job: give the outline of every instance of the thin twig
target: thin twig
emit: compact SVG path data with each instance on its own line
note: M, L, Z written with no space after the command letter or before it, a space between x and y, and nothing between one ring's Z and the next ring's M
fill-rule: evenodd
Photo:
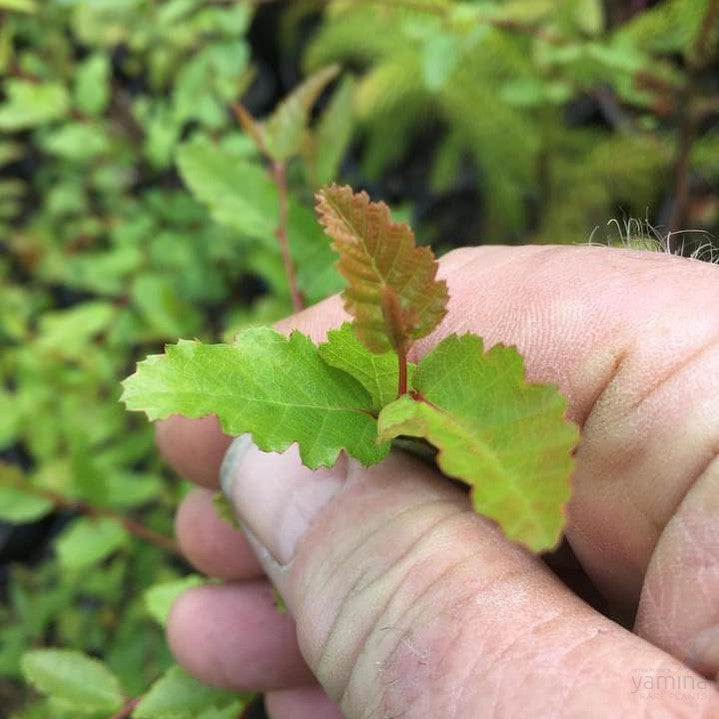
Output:
M397 354L398 358L398 397L407 394L408 390L407 363L407 350L405 346L398 348Z
M279 207L279 214L276 235L279 243L289 290L295 312L301 311L304 307L304 302L297 282L295 268L289 245L288 228L288 192L286 178L285 163L278 161L274 161L271 166L272 178L278 189Z
M234 113L240 125L254 143L259 151L270 164L271 177L278 190L279 213L276 234L280 248L288 287L292 302L294 311L299 313L304 307L304 301L297 283L295 266L289 246L288 225L288 193L285 163L273 158L265 140L264 126L256 121L245 107L239 102L235 102L232 107Z
M130 716L132 712L137 706L141 702L142 697L137 697L127 701L119 711L112 715L109 719L125 719Z
M707 60L707 47L712 29L716 27L717 21L719 18L719 0L709 0L706 13L704 17L695 41L691 54L692 65L697 68L702 68Z
M67 509L78 513L93 517L105 517L113 520L120 524L128 533L145 540L169 552L179 556L183 556L178 544L171 538L157 532L136 521L129 518L111 509L95 505L83 500L72 499L52 490L35 486L21 481L10 482L22 491L31 493L50 502L57 508Z

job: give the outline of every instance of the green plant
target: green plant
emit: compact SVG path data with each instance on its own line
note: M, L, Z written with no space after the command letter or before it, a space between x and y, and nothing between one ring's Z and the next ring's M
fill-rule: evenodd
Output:
M521 359L515 349L498 346L485 352L479 336L446 337L415 366L407 358L413 341L429 334L443 318L448 298L445 282L435 279L437 264L428 248L416 248L409 225L391 222L387 205L370 203L366 193L353 194L349 187L332 186L318 192L318 214L340 257L338 268L349 284L343 292L345 307L354 321L329 334L326 342L316 347L307 336L295 331L287 338L267 327L242 331L231 344L210 345L186 340L140 363L136 373L125 381L124 400L129 409L144 410L152 420L178 413L193 418L216 414L226 434L251 433L260 450L283 451L296 441L303 464L311 468L334 465L341 450L370 466L388 453L390 440L401 436L427 440L438 450L438 466L448 475L471 485L474 509L498 521L508 536L539 552L556 546L564 523L563 507L569 495L570 453L577 441L577 428L563 420L565 401L552 386L526 384Z

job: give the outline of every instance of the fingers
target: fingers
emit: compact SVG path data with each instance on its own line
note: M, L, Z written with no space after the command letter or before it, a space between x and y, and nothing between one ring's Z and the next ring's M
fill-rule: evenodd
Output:
M452 257L448 272L453 321L444 323L436 335L417 346L419 354L449 331L472 331L484 336L489 344L500 341L516 344L525 357L529 379L556 382L569 398L569 414L582 425L583 434L577 457L573 497L569 507L567 535L577 556L602 591L631 609L636 606L644 574L662 530L715 452L719 410L713 379L719 369L719 315L697 312L697 306L713 306L719 299L719 270L714 266L670 256L597 248L523 248L494 250L488 268L481 253L464 250Z
M178 415L174 415L156 423L156 443L165 460L179 475L200 485L211 488L217 488L217 477L224 454L232 439L223 434L215 417L211 416L195 420L190 420Z
M488 346L499 341L517 345L525 357L529 380L556 382L569 398L569 415L584 427L574 480L574 493L568 509L567 535L577 557L602 592L631 612L636 608L645 574L662 532L716 454L719 405L714 378L719 375L719 313L696 311L699 306L715 307L719 299L718 268L695 261L652 253L585 247L496 247L459 250L449 255L441 262L441 274L447 279L451 298L448 316L436 333L414 346L419 357L447 333L472 331L483 336ZM335 298L288 321L316 337L342 320L341 308ZM174 465L187 475L193 462L217 468L218 458L213 448L204 457L199 441L191 458L182 460L186 438L169 430L160 440ZM646 603L640 630L681 656L683 652L669 637L686 639L687 628L673 627L681 612L678 608L660 633L654 630L661 618L651 619L653 606L661 606L655 598ZM715 592L707 592L691 630L715 625L719 614ZM705 578L719 563L719 555L712 544L704 552ZM676 572L664 571L661 586L674 582L673 597L683 597ZM692 529L693 536L709 537L706 513L694 517L703 526ZM685 551L673 540L667 540L668 553ZM716 497L716 481L708 491ZM216 437L209 446L217 448Z
M228 580L253 579L259 578L264 575L255 555L242 532L225 520L220 518L213 504L214 492L198 488L189 493L181 503L175 519L175 533L181 549L188 560L200 571L209 576Z
M167 632L169 644L177 660L191 673L205 683L234 691L260 691L306 685L314 681L298 649L294 622L289 614L280 614L276 608L271 587L265 581L241 584L213 585L194 588L184 593L174 604L168 622Z
M666 649L708 677L719 680L719 561L719 525L717 518L719 511L719 466L714 459L696 482L663 532L649 566L640 601L635 630L654 643Z
M309 666L346 717L401 716L410 719L433 716L472 717L511 716L552 717L634 717L643 715L709 717L719 710L719 695L713 686L663 653L590 609L557 580L541 562L504 538L496 526L471 512L466 496L414 459L397 453L366 471L352 462L318 477L299 464L296 453L266 454L241 443L224 479L268 573L283 594L296 621L300 647ZM647 682L679 673L691 691L659 693L647 700ZM264 487L258 502L256 486Z
M317 684L307 686L271 692L265 694L265 706L270 719L343 719L342 714L336 704L329 699L323 689Z

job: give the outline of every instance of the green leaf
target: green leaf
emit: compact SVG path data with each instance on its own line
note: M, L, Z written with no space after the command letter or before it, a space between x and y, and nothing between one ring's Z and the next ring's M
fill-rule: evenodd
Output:
M352 135L353 124L352 109L354 82L351 77L346 76L340 82L333 95L331 100L319 119L313 136L314 183L318 186L334 181L337 177L342 160Z
M73 122L65 125L51 132L43 140L44 147L49 152L72 161L81 162L87 162L108 151L110 144L107 136L102 127L95 125Z
M123 398L129 410L144 410L152 421L177 413L193 418L216 414L226 434L237 435L250 432L260 450L281 452L297 441L303 463L309 467L332 466L343 449L366 465L379 461L388 451L388 444L376 445L376 421L372 414L372 400L367 391L352 377L324 363L310 339L298 332L293 332L289 339L269 327L249 328L238 335L233 345L206 345L199 342L183 341L167 347L165 355L154 355L139 363L137 372L124 382Z
M79 571L100 562L125 545L127 540L127 534L117 521L107 517L83 517L75 520L72 524L57 540L55 544L60 564L66 571Z
M334 242L332 246L340 255L338 268L349 284L343 293L345 308L354 318L353 327L359 339L373 352L382 353L392 349L399 352L406 352L408 344L433 330L445 315L448 297L446 283L436 279L438 265L430 249L416 246L413 234L408 224L392 222L388 206L384 202L372 203L366 192L354 193L350 187L331 185L317 193L317 210L320 222Z
M74 77L75 81L73 92L74 103L78 110L89 115L100 115L106 108L110 98L110 74L111 70L109 56L104 53L99 52L90 56L77 65Z
M36 83L18 79L10 79L5 82L6 101L0 107L0 129L10 131L20 130L34 127L65 116L69 107L69 100L67 92L63 85L56 83Z
M445 85L457 66L460 56L460 52L458 44L458 38L454 35L440 32L432 35L426 39L422 52L422 77L425 87L432 92L437 92Z
M0 519L12 523L25 523L34 521L46 515L53 507L53 503L46 499L12 486L0 485ZM2 479L0 474L0 483Z
M119 681L104 663L75 651L56 649L39 649L26 652L22 658L21 664L24 675L38 690L67 705L79 713L111 713L119 709L123 703L123 694Z
M196 586L202 586L206 581L198 575L190 575L178 580L159 583L152 586L145 591L144 596L145 605L150 614L160 625L165 626L173 604L186 590Z
M600 35L604 29L605 23L604 3L599 0L575 0L573 7L576 25L585 33L592 36Z
M133 712L133 719L196 719L200 713L210 709L218 709L238 701L238 695L210 687L194 679L178 667L174 666L155 682Z
M577 427L563 418L567 402L554 386L526 383L522 358L515 349L498 345L484 353L482 340L475 335L453 336L444 340L418 364L412 384L417 399L406 394L383 409L378 420L379 439L386 440L403 435L424 437L439 449L437 464L446 475L462 480L472 486L472 500L476 511L497 521L510 539L520 542L536 552L550 549L558 542L565 520L563 510L570 493L569 479L573 466L571 453L578 439Z
M265 240L275 245L275 230L278 218L277 191L263 167L240 157L234 157L206 139L199 137L193 141L182 144L177 151L177 162L182 178L195 197L208 206L212 215L216 221L232 226L248 236Z
M98 300L82 302L68 309L47 312L40 317L37 344L38 349L55 351L65 356L73 356L84 353L91 337L108 329L113 319L117 314L117 308L108 302Z
M357 338L350 323L344 323L340 329L330 331L327 336L327 341L319 346L319 354L326 363L352 375L371 395L374 409L378 411L397 397L398 387L398 359L396 353L390 352L379 354L372 353ZM415 365L410 364L408 369L410 378Z
M285 162L298 153L305 135L310 110L327 84L338 74L339 67L334 65L318 71L308 78L282 101L277 107L262 129L265 147L269 155L276 161Z
M186 333L193 334L197 329L200 323L199 315L193 307L182 299L177 283L170 276L157 273L137 275L131 287L130 294L133 304L149 327L157 331L162 338L174 338Z

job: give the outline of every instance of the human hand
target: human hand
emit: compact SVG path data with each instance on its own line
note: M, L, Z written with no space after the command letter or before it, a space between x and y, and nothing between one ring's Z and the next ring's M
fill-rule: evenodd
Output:
M190 560L201 570L230 582L189 590L174 606L167 633L177 659L198 678L228 688L264 690L271 719L479 717L719 717L719 693L713 681L719 669L719 465L716 461L719 434L719 268L671 256L602 248L490 247L455 251L440 263L451 294L449 314L437 332L414 346L418 356L448 333L473 331L492 343L516 344L525 358L529 380L556 382L569 399L569 416L583 427L565 533L575 556L616 617L637 615L633 634L588 605L556 577L543 562L506 540L492 523L472 513L466 495L423 464L398 452L366 471L347 461L315 474L300 466L294 452L268 456L245 444L225 466L225 481L250 540L215 517L208 490L197 489L186 498L177 516L177 538ZM196 421L173 418L158 426L158 443L166 459L181 474L206 487L215 486L221 459L229 443L211 419ZM344 318L336 297L285 322L319 339ZM264 572L283 595L291 614L278 614Z

